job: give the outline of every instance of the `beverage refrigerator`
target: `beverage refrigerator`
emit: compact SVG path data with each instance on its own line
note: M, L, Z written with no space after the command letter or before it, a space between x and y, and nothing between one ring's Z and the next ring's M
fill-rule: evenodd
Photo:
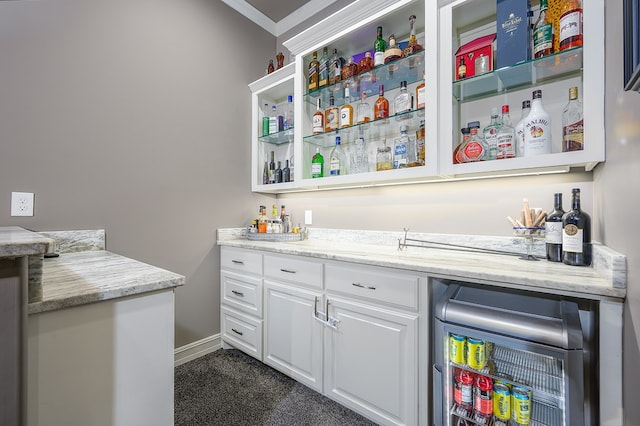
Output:
M437 426L503 425L566 426L593 424L597 404L592 404L594 363L589 346L593 345L593 312L582 312L578 302L520 292L453 283L445 286L435 300L433 324L435 340L433 359L433 424Z

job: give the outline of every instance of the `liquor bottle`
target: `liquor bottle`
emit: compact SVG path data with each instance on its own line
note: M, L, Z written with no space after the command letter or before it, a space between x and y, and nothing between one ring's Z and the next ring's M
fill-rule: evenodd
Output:
M293 103L293 99L292 95L288 95L287 102L284 106L284 130L290 130L294 128L294 118Z
M485 155L485 160L495 160L497 157L497 136L501 126L499 119L498 110L497 108L492 108L491 111L490 122L483 130L483 135L485 142L488 147L488 151Z
M464 56L461 56L460 58L460 62L458 68L458 79L462 79L466 78L467 69L465 61Z
M339 127L342 128L348 127L353 125L353 108L350 104L351 100L348 86L344 90L344 103L340 109L340 114Z
M497 135L497 159L511 158L515 157L515 144L516 146L515 130L512 124L509 112L509 105L503 105L502 108L501 125Z
M258 233L263 233L261 234L267 233L267 225L266 210L266 206L260 206L260 213L258 221Z
M364 73L370 70L374 67L374 61L371 56L371 54L369 51L365 52L365 56L361 58L358 64L358 73Z
M412 99L407 90L407 82L403 80L400 84L400 90L394 99L394 112L397 120L402 120L409 119L410 115L404 113L410 112L412 107L411 103Z
M323 87L329 84L329 59L327 46L323 48L323 53L319 61L319 68L318 87Z
M582 7L581 0L566 0L563 6L560 18L559 50L562 51L571 48L581 46L583 45L583 30Z
M562 207L562 193L554 193L554 207L553 211L547 214L545 225L546 258L550 261L557 262L562 262L562 219L565 213Z
M410 167L414 167L418 165L417 152L415 139L409 137L407 133L408 129L408 125L400 125L400 137L395 139L394 144L394 159L393 165L395 169Z
M394 34L389 35L389 42L384 52L384 64L401 58L402 56L402 51L396 43L396 39Z
M356 123L359 124L365 123L371 121L372 112L370 104L366 100L366 93L361 93L361 98L360 102L357 106L356 115Z
M541 90L535 90L532 97L531 110L526 119L524 130L524 156L530 156L534 155L547 154L551 153L551 124L550 117L543 108L542 103L542 94Z
M465 162L462 149L468 142L470 138L470 127L465 127L460 129L462 135L462 139L456 147L453 152L452 158L453 164L457 164Z
M333 94L331 94L329 100L329 107L325 111L325 132L333 131L338 129L339 125L340 114L338 108L334 105L335 102Z
M279 126L279 120L277 112L277 108L275 104L274 106L273 104L271 113L269 117L269 135L274 134L278 132Z
M534 58L537 58L551 54L554 52L554 31L552 22L547 18L548 0L540 0L540 12L536 22L533 28L533 46Z
M424 120L420 120L420 125L416 133L416 147L418 158L418 165L426 165L426 160L425 133L425 124Z
M423 78L421 83L417 86L415 90L416 94L416 109L418 109L419 116L424 114L424 110L426 103L426 90L425 86L424 69L423 71Z
M291 173L289 165L289 160L285 160L285 167L286 168L282 169L282 178L283 182L290 182L291 180Z
M324 175L324 158L320 152L320 148L317 146L315 155L312 157L311 166L311 178L322 178Z
M414 24L416 19L416 15L409 16L410 30L410 34L409 39L407 45L403 51L403 56L407 57L420 51L424 48L419 44L415 34ZM409 61L410 68L416 64Z
M263 171L262 183L265 184L269 184L269 172L268 163L269 162L265 161Z
M332 84L340 82L342 78L342 72L344 61L344 59L338 56L337 49L334 48L332 54L329 66L329 84Z
M522 101L522 106L521 119L517 124L515 128L516 138L516 156L520 157L524 156L524 135L526 119L531 109L531 101L529 100Z
M376 171L393 170L393 156L391 151L391 147L384 145L377 148L376 161Z
M272 215L271 219L272 227L272 233L281 233L282 231L282 222L279 216L278 217L277 205L273 203L272 208Z
M276 170L274 158L274 151L271 151L270 155L269 170L269 183L272 184L276 182L275 171Z
M364 129L361 127L359 127L359 137L354 141L355 149L351 153L349 158L350 162L350 168L349 172L352 174L360 173L364 173L369 171L369 161L368 156L367 149L364 137Z
M563 254L563 263L575 266L590 266L592 259L591 234L591 224L589 215L583 212L580 205L580 189L575 187L572 191L572 209L563 215L562 223L563 225L562 250Z
M472 162L481 161L485 159L486 153L488 151L488 147L485 142L478 134L479 126L479 122L477 126L470 126L470 135L468 141L460 149L462 152L462 156L463 162Z
M384 85L379 85L379 97L374 104L374 119L378 119L385 118L389 116L389 104L388 100L384 96Z
M348 173L347 168L347 158L344 150L341 144L341 137L336 135L335 141L335 145L330 154L330 175L334 176L339 175L345 175Z
M353 57L350 57L346 65L342 69L342 80L347 80L357 75L358 71L358 64L355 63Z
M267 74L271 74L275 69L273 61L273 59L270 59L268 65L267 70Z
M317 108L312 118L312 134L320 134L324 132L324 115L321 109L321 100L319 97L316 101Z
M563 111L562 122L563 143L562 148L563 152L582 150L584 147L583 143L584 139L584 127L582 102L578 98L578 87L571 87L569 90L569 101Z
M308 90L311 91L316 90L320 87L318 86L319 74L319 63L317 57L317 53L315 50L313 53L313 58L309 64L308 73Z
M261 135L264 136L268 136L269 134L269 129L270 121L269 117L270 113L269 107L267 103L265 103L263 109L262 128Z
M374 66L379 66L384 64L384 53L386 49L386 43L382 35L382 27L378 25L377 30L377 35L376 39L374 43Z
M278 161L277 163L277 167L275 171L275 183L282 183L283 181L283 172L281 166L281 161Z

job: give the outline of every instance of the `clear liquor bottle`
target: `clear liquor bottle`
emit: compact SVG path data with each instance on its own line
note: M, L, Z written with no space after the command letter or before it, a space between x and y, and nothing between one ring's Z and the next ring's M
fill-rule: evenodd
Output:
M563 152L583 150L584 146L583 144L584 138L584 131L583 108L582 103L578 98L578 87L571 87L569 90L569 101L563 111L562 120L563 144L562 148Z
M356 123L359 124L365 123L371 121L372 112L370 104L366 100L366 93L362 92L360 102L357 106L356 113Z
M335 141L335 145L330 154L330 176L345 175L348 173L347 166L347 158L344 149L341 145L341 137L336 135Z
M483 135L485 142L488 147L488 150L485 156L484 160L493 160L497 159L497 154L498 150L497 143L497 137L501 127L501 123L499 119L498 108L492 108L491 111L490 122L483 130Z
M317 146L315 155L312 157L311 166L311 178L322 178L324 175L324 158L320 152L320 148Z
M396 95L394 99L394 113L396 116L396 120L405 120L410 118L410 115L406 113L411 111L411 97L407 90L407 82L403 80L400 84L400 91Z
M542 94L541 90L535 90L532 95L531 110L526 119L524 131L524 156L547 154L551 153L552 146L551 135L551 120L549 115L544 109L542 105Z
M279 129L279 118L276 105L274 105L273 104L271 113L269 117L269 134L271 135L277 133Z
M516 142L515 135L515 130L512 124L509 112L509 105L502 105L501 127L499 129L497 136L497 159L501 159L512 158L516 156L515 151L515 146Z
M521 119L517 124L515 128L516 138L516 156L520 157L524 156L524 135L526 119L531 109L531 100L523 100L522 103Z
M590 266L592 259L591 232L591 224L589 215L585 213L581 210L580 197L580 189L575 187L572 191L572 209L564 215L562 220L563 228L562 246L563 254L563 263L575 266Z
M545 226L545 233L546 255L547 260L555 262L562 262L562 219L565 213L562 207L562 193L554 193L554 210L547 215Z
M376 39L374 42L374 66L379 66L384 64L384 53L386 49L386 43L382 35L382 27L378 25L377 30L377 34Z
M287 102L284 106L284 130L290 130L294 128L294 124L293 97L292 95L288 95Z
M400 137L395 139L394 144L393 168L397 169L409 167L409 165L414 166L418 165L417 162L417 157L415 139L408 137L408 126L404 125L400 125Z
M360 173L364 173L369 171L369 162L367 150L367 146L364 137L364 130L361 126L359 129L359 135L354 142L354 148L349 157L350 163L350 173L353 174Z

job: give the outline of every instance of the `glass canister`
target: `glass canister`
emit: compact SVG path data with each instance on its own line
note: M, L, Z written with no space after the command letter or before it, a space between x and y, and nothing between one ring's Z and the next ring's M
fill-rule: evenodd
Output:
M393 170L393 157L391 147L384 145L377 148L376 161L376 171L389 170Z

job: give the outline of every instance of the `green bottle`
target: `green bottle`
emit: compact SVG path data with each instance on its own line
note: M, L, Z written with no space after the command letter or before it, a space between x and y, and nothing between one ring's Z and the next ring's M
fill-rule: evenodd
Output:
M312 157L311 172L311 178L321 178L325 175L323 174L324 164L324 159L320 152L320 148L316 148L316 154Z
M374 66L384 65L384 53L386 49L386 42L382 36L382 27L378 25L377 30L377 37L374 43Z

